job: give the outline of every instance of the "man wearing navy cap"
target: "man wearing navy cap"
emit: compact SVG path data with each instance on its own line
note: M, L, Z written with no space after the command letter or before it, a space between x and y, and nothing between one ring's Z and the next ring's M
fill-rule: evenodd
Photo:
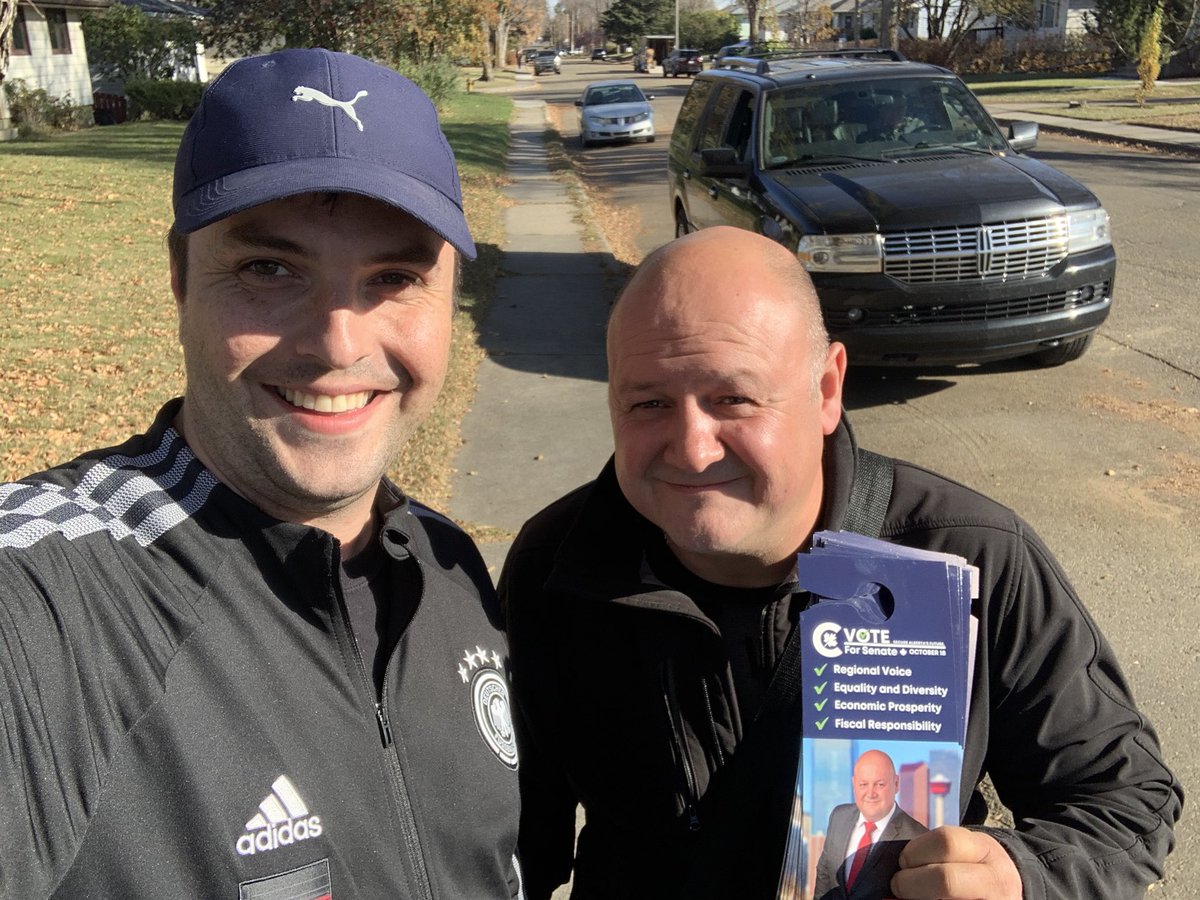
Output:
M518 898L516 752L508 703L507 655L488 574L470 540L448 520L403 496L383 473L435 401L446 371L458 260L474 257L453 156L427 97L402 75L355 57L321 50L289 50L234 63L209 87L184 136L176 162L170 256L187 380L185 396L166 405L148 432L0 490L0 898Z

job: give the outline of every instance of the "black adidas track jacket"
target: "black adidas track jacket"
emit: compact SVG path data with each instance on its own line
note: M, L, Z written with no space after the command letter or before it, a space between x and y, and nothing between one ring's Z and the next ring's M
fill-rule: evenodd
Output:
M178 400L163 409L149 434L0 489L0 899L44 898L336 898L518 898L516 754L508 708L506 648L488 575L470 539L443 517L403 499L386 519L381 541L419 598L417 610L394 651L379 703L349 627L338 579L338 544L322 530L274 521L216 481L172 428Z

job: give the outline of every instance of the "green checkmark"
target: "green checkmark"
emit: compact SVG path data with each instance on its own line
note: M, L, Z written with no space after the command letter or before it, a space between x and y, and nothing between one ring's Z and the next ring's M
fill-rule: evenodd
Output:
M816 721L815 723L818 730L822 730L829 720L829 717L824 717L826 718Z
M819 677L823 675L828 665L829 664L824 664L820 666L813 669L815 675Z
M819 702L813 704L817 711L823 710L823 707L827 704L828 698L824 698Z
M819 685L815 686L814 687L815 692L821 695L828 682L824 682Z

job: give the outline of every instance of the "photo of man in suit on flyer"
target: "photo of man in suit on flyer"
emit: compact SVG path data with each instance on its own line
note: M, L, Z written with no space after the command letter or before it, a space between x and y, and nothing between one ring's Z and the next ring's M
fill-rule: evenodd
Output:
M889 883L898 868L898 856L908 840L930 830L896 805L900 782L892 758L879 749L870 749L861 754L855 763L852 777L854 802L842 804L834 808L830 816L824 846L817 864L814 895L817 900L879 900L889 895Z

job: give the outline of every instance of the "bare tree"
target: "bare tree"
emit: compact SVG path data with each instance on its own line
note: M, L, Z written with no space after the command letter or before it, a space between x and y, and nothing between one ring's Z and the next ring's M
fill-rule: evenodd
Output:
M5 80L10 60L13 29L15 25L17 13L17 0L0 0L0 84Z

